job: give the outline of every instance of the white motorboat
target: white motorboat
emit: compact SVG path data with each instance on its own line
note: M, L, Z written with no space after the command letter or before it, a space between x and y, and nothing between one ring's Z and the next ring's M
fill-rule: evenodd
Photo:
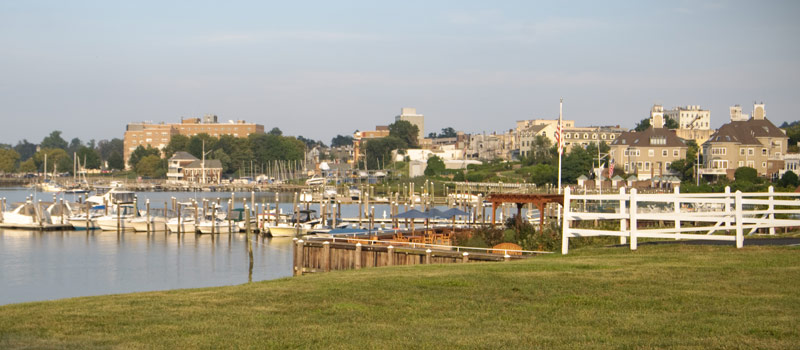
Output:
M97 224L97 219L105 215L105 207L101 205L97 205L90 208L90 210L88 214L84 212L74 214L68 218L67 222L71 225L77 230L83 230L88 229L92 230L101 228ZM89 221L87 226L87 215Z
M167 220L167 226L170 232L175 233L196 233L195 216L199 219L203 218L203 208L197 208L197 213L192 203L182 203L181 205L182 209L180 213L180 217L171 218Z
M200 233L205 234L211 234L212 232L216 234L225 233L235 233L239 232L239 227L234 223L230 223L227 221L219 218L211 220L203 220L197 225L197 229Z
M0 227L41 229L53 225L50 215L43 207L41 203L35 203L31 200L28 200L23 203L18 203L14 209L10 211L6 211L2 213L2 223Z
M155 216L151 215L149 219L149 230L152 232L163 232L167 230L167 219L163 216ZM131 225L135 231L140 232L148 232L148 218L145 216L139 216L131 220Z
M352 201L353 200L359 200L361 196L361 190L354 186L349 188L349 195Z
M302 235L320 225L320 220L316 216L316 210L302 210L298 212L299 216L297 217L282 214L278 214L278 222L275 223L273 213L273 221L266 220L262 222L262 232L268 232L271 237L293 237L297 235Z
M73 206L67 200L62 202L56 202L49 204L46 210L50 215L52 223L56 224L60 224L69 225L69 218L74 215L76 210L73 210Z
M323 185L326 181L326 179L322 177L321 177L313 176L315 177L310 178L305 181L306 185L313 186Z
M138 217L138 212L133 204L118 204L111 208L109 215L105 215L96 219L97 223L101 230L115 231L118 230L134 230L131 221L136 217Z

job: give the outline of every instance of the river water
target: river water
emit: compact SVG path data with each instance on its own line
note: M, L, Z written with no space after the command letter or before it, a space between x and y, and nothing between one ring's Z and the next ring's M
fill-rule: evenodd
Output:
M202 235L186 234L157 233L101 231L50 231L0 230L0 305L14 303L108 294L228 285L247 283L249 278L249 262L245 234ZM268 280L292 276L292 238L267 238L253 235L254 266L252 273L252 281ZM143 210L147 199L151 201L151 210L161 209L174 197L179 201L210 199L214 201L219 198L224 207L232 193L210 192L137 192L139 208ZM0 188L0 198L6 198L9 208L13 208L12 203L24 201L28 196L34 196L35 200L53 201L53 193L35 193L26 188ZM279 193L282 212L292 212L293 193ZM258 192L254 194L257 204L275 203L275 192ZM358 217L358 204L341 206L342 217ZM390 210L389 205L375 205L375 217L388 217ZM234 193L237 207L242 207L242 199L251 200L251 192ZM76 202L77 196L66 194L57 198ZM309 207L320 212L318 203Z

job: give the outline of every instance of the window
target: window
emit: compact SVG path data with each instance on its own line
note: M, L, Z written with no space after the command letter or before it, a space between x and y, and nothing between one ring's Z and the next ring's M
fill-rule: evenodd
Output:
M748 148L748 154L749 156L753 156L754 154L754 148Z
M666 150L662 150L662 157L664 157L668 156L668 151Z
M740 155L743 156L745 155L745 150L747 149L743 148L740 148Z
M679 151L680 150L676 149L674 150L673 151L673 156L675 157L679 157Z
M648 161L644 162L644 169L645 171L649 171L650 169L650 163L651 162Z
M615 153L615 152L616 151L612 150L610 152L610 157L613 158Z
M592 134L592 139L597 139L597 134L595 133L596 134Z
M579 138L579 134L578 133L574 133L574 138L577 139Z
M740 161L742 160L738 161L738 167L743 167L744 165L744 161Z
M602 133L601 138L605 140L606 138L606 134L603 134Z
M766 162L762 162L762 168L766 168L767 167L767 163Z
M753 168L755 167L754 163L755 164L753 160L749 160L746 162L746 166L749 167Z
M714 155L726 155L726 148L722 147L713 147L711 150L711 154Z
M639 161L638 163L637 161L637 169L643 169L643 162Z
M767 150L766 148L762 148L762 155L767 155Z
M588 133L584 133L583 136L584 139L588 139Z
M728 161L726 160L721 160L717 159L712 161L712 168L721 169L727 169L728 167Z
M616 135L612 134L608 136L611 138L609 139L613 139L616 137L614 136Z
M648 150L648 155L649 157L653 157L654 155L654 151L655 150L652 149Z
M568 138L566 139L570 138L570 134L568 133L566 133L565 136L565 138Z
M625 149L623 154L625 155L623 156L629 156L629 150L627 149Z
M627 172L625 173L629 172L629 165L630 164L626 163L624 165L624 172Z
M671 162L665 162L665 169L669 170L670 168Z

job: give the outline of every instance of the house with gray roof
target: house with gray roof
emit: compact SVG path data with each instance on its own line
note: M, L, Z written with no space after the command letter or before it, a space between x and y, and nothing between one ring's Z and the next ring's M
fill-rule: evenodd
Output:
M658 121L648 129L640 132L633 131L623 132L610 144L609 157L613 159L616 167L620 168L627 174L635 174L638 180L647 180L656 176L675 175L669 168L672 162L685 158L688 147L683 139L679 138L674 131L663 128L663 121Z

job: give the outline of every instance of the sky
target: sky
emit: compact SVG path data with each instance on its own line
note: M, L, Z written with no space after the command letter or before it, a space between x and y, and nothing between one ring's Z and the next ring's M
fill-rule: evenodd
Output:
M712 128L728 122L728 107L739 103L749 114L755 101L766 103L767 118L777 124L800 119L793 110L800 98L800 2L796 1L451 1L127 1L0 1L0 143L16 144L21 138L38 143L53 130L62 130L64 139L122 139L127 122L178 122L183 118L214 114L224 121L241 119L328 143L332 137L391 123L402 107L412 107L425 116L425 134L449 127L466 132L501 132L515 127L516 120L557 117L559 97L564 99L564 118L575 120L577 126L616 125L632 128L658 103L669 109L693 104L711 110Z

